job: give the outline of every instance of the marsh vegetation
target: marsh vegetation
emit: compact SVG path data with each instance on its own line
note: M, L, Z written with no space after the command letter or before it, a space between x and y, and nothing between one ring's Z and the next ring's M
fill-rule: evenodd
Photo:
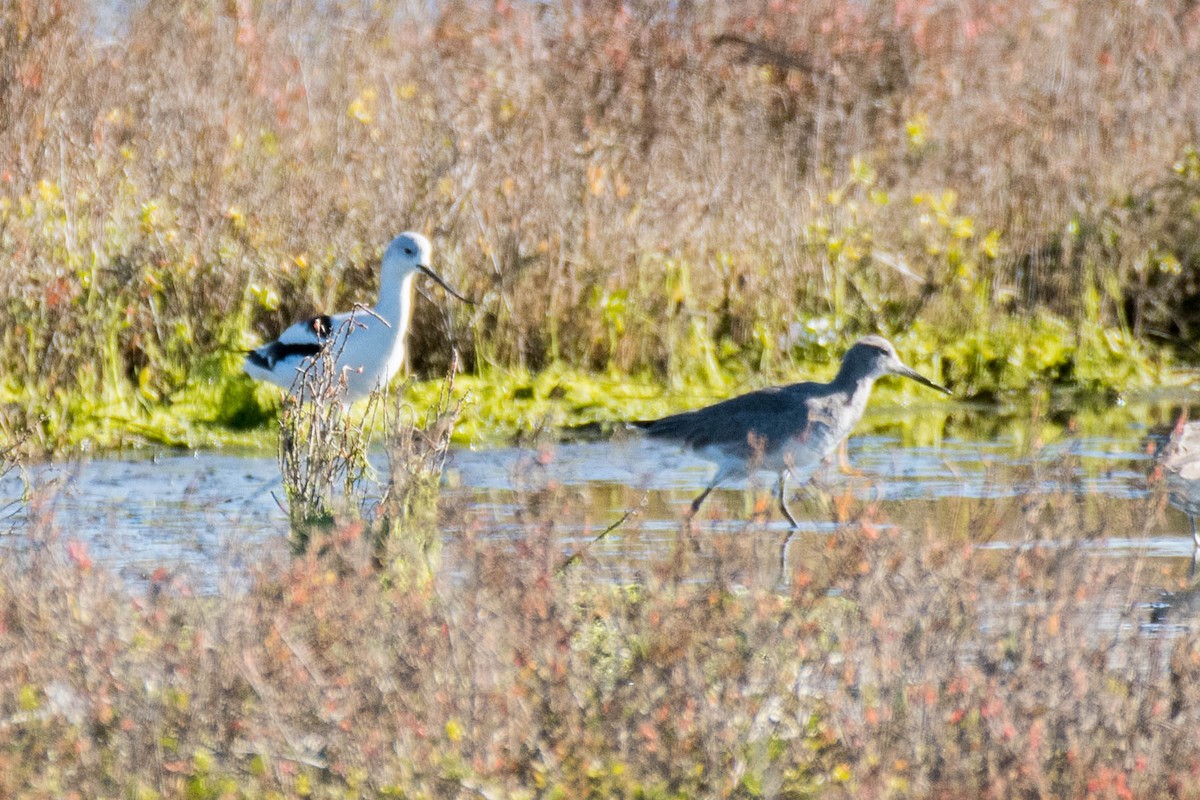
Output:
M1133 465L1088 461L1086 435L1119 426L1143 454L1173 412L1111 411L1116 399L1183 377L1200 341L1200 157L1198 153L1200 14L1191 2L624 2L143 2L119 4L0 2L0 487L17 486L1 514L0 631L0 795L20 797L911 797L971 795L1112 798L1197 796L1200 638L1186 612L1196 592L1181 558L1160 558L1141 544L1169 513L1145 455ZM652 416L798 376L828 377L848 344L867 332L888 335L907 362L972 404L899 420L887 410L911 390L884 386L866 429L894 434L893 448L1005 437L1021 442L999 489L899 502L888 492L911 463L851 483L832 481L801 502L811 528L784 549L758 492L727 492L687 531L669 494L634 482L585 489L564 479L560 431ZM167 563L122 579L68 516L70 484L40 480L39 460L152 444L276 446L292 547L257 553L214 589ZM289 403L240 374L241 353L310 313L345 308L375 293L381 247L405 228L431 237L437 271L478 304L418 303L403 390L354 411ZM489 504L439 483L451 446L513 440L524 448ZM220 534L259 544L254 515ZM932 454L925 461L961 483L953 458ZM1149 625L1148 605L1165 589L1167 613ZM632 511L612 539L599 539L621 510ZM387 458L371 466L367 441L384 442ZM612 543L640 549L612 567ZM1122 472L1111 497L1102 476Z
M557 480L566 473L550 447L534 452L508 501L510 521L500 530L496 509L444 499L414 517L391 516L386 559L369 519L343 518L311 536L303 554L258 555L231 590L198 596L188 572L162 568L125 584L41 506L22 533L34 546L7 550L0 562L0 790L7 796L263 797L298 796L842 797L1040 794L1063 797L1187 796L1198 757L1200 635L1187 610L1193 593L1180 559L1157 558L1131 538L1155 523L1162 495L1137 493L1125 501L1096 487L1105 474L1076 455L1032 455L995 494L896 504L886 492L837 487L801 507L812 528L794 537L781 564L779 546L785 531L769 522L770 486L756 493L767 515L727 517L732 495L712 505L694 528L663 529L657 514L633 515L603 544L588 544L609 520L590 519L604 494ZM1151 600L1166 609L1151 625ZM422 540L429 529L454 535Z
M989 399L1053 386L1114 393L1161 379L1168 355L1193 353L1199 159L1195 150L1195 14L1186 3L1052 3L1001 9L989 4L798 3L574 4L135 3L96 34L97 7L78 1L5 5L0 71L0 304L6 318L0 349L1 388L51 450L86 440L195 442L269 425L272 400L239 376L237 351L272 337L293 320L372 296L381 248L399 230L418 227L433 238L438 269L479 305L418 308L410 361L417 375L442 375L454 346L467 374L503 387L517 401L546 370L611 375L678 396L769 383L832 361L862 332L887 334L910 362L969 397Z

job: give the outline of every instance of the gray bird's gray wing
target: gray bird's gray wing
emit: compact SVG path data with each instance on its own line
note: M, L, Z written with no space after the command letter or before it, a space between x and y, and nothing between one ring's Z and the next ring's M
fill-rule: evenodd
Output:
M636 424L644 429L652 438L675 441L698 450L715 446L730 453L748 457L753 454L752 437L760 442L765 452L781 446L786 439L803 434L808 422L808 402L815 393L825 389L825 385L807 383L763 389L723 401L708 407Z

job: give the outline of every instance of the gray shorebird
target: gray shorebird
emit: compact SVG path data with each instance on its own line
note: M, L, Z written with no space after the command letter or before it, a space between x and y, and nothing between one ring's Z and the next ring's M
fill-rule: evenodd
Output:
M1200 606L1200 585L1195 580L1200 560L1200 534L1196 519L1200 512L1200 422L1187 422L1186 410L1178 420L1167 443L1164 447L1151 475L1151 482L1165 479L1168 502L1188 516L1193 540L1193 552L1188 574L1190 585L1180 591L1162 591L1158 599L1150 604L1150 623L1157 624L1194 619Z
M1159 465L1166 478L1169 502L1188 516L1195 546L1194 561L1200 557L1200 531L1197 526L1196 518L1200 515L1200 422L1187 422L1184 415L1177 423L1171 437L1164 448Z
M454 297L469 303L430 268L431 246L427 238L418 233L407 232L401 234L390 243L383 256L379 300L372 310L363 309L332 315L321 315L292 324L275 340L247 353L243 368L252 378L271 382L286 390L292 390L299 374L305 371L325 346L329 346L336 370L345 380L346 388L342 401L347 404L387 385L403 364L405 356L405 339L412 314L413 282L418 273L430 277Z
M944 393L951 393L902 363L890 341L878 336L868 336L855 343L844 355L839 372L830 383L805 382L759 390L700 409L653 420L632 423L645 430L651 438L677 442L718 465L716 474L706 489L692 502L690 515L694 516L713 488L730 479L747 477L754 468L777 472L780 509L793 528L798 526L787 505L785 492L787 475L799 472L809 474L846 439L862 415L875 380L888 374L903 376Z

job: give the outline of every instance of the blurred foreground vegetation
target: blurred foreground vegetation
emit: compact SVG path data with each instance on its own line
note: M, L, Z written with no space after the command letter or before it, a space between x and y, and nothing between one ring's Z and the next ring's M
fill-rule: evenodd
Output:
M400 229L419 228L435 240L436 268L480 303L466 307L429 288L411 338L415 373L442 374L455 348L481 383L512 387L512 401L547 369L633 380L676 396L717 394L819 371L860 334L878 331L895 339L906 357L968 398L991 400L1059 387L1105 396L1164 380L1166 369L1195 355L1200 261L1200 167L1194 122L1200 112L1200 12L1190 2L1062 1L1004 5L987 2L481 2L134 2L119 7L64 0L0 3L0 400L35 427L48 449L122 432L188 442L197 423L218 431L261 428L275 410L238 372L239 350L271 337L296 317L373 298L380 249Z
M925 797L1196 798L1200 756L1200 629L1194 619L1197 595L1177 563L1104 542L1138 536L1166 497L1116 503L1087 491L1079 458L1027 460L1023 482L1046 490L956 500L904 527L847 490L829 498L826 523L785 541L778 527L714 520L722 504L711 505L696 526L669 532L631 517L619 532L631 551L618 571L579 545L580 489L556 483L554 451L549 447L518 481L519 531L493 529L489 511L443 503L413 517L392 516L393 534L381 542L356 520L338 522L314 539L303 556L261 559L214 595L196 597L188 573L163 567L127 587L55 522L53 496L33 490L20 547L0 548L0 795L5 797L254 798L914 798ZM1150 624L1148 607L1162 586L1176 592L1159 624Z

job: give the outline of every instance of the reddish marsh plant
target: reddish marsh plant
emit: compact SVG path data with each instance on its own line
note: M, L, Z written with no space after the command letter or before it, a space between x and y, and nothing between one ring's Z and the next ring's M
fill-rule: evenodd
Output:
M53 519L35 519L44 547L0 550L0 792L7 796L130 794L210 797L277 793L329 797L360 795L768 796L773 797L976 794L1099 797L1188 795L1200 754L1193 732L1200 721L1200 641L1195 626L1144 627L1146 588L1160 580L1148 559L1096 547L1110 536L1125 536L1133 521L1098 512L1068 461L1055 473L1030 467L1037 493L963 502L943 517L907 528L890 523L876 505L851 498L834 500L835 532L797 535L782 586L776 561L754 555L774 532L754 524L724 535L698 525L697 546L647 560L615 584L586 555L564 571L563 521L578 498L549 482L524 495L521 536L493 535L470 508L442 508L442 523L463 531L418 581L390 571L358 524L337 525L325 544L285 563L261 566L249 591L199 599L164 572L133 594L78 549L66 551L43 534ZM647 535L632 518L625 536Z

